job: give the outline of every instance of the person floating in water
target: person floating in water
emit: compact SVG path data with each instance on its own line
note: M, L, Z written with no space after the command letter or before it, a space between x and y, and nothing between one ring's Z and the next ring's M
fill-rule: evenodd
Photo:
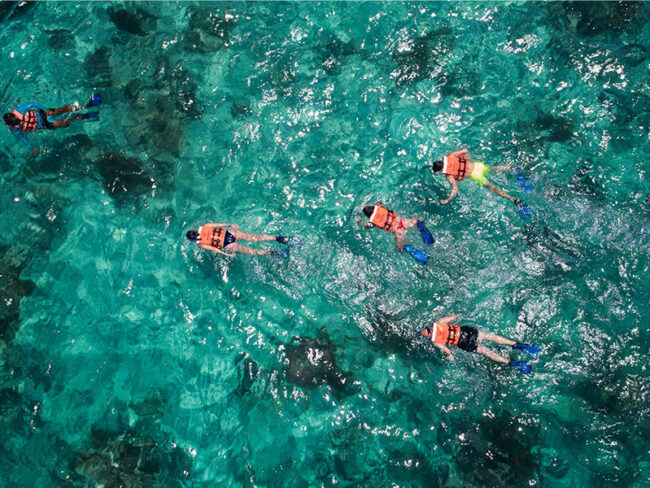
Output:
M49 117L85 109L100 105L101 99L100 94L94 94L86 105L82 106L77 106L69 104L59 108L52 108L48 109L36 102L29 102L18 107L10 113L5 113L3 117L4 122L8 125L12 134L31 149L35 155L38 149L31 144L24 134L46 129L51 130L62 128L66 128L75 120L82 120L95 121L99 119L99 112L91 112L72 116L51 121Z
M507 364L525 374L530 373L531 367L527 362L510 360L490 350L479 344L480 341L489 341L499 344L510 346L514 349L521 350L533 356L537 356L542 349L532 345L519 343L504 337L494 334L485 333L469 326L460 326L450 323L460 316L455 314L440 319L431 326L420 329L420 335L432 341L434 346L442 350L447 356L452 357L452 353L448 346L453 345L463 350L481 354L497 362Z
M362 227L367 228L380 228L392 233L395 237L395 246L398 252L407 251L417 260L423 264L427 262L428 255L422 251L413 248L406 243L406 234L409 229L417 226L420 231L423 242L427 245L433 244L434 240L431 234L426 228L422 220L418 218L407 218L399 216L395 212L385 208L381 202L377 202L373 205L363 207L363 214L369 219L369 224L363 221L358 215L357 220Z
M229 223L206 223L197 230L189 230L186 235L187 239L197 242L201 248L232 257L237 253L261 256L267 255L289 257L289 249L286 248L282 251L276 250L256 249L245 246L236 241L249 241L253 242L276 241L291 247L301 248L302 240L297 237L291 237L251 234L242 231L238 225Z
M444 157L442 161L434 161L432 168L434 172L441 172L446 175L447 180L452 188L452 193L448 198L440 200L440 204L446 204L457 195L458 191L457 181L463 180L468 177L480 186L484 186L496 194L513 202L517 207L521 209L526 206L524 202L506 193L498 188L491 182L487 178L487 174L491 172L499 172L512 171L511 166L494 166L490 167L478 161L472 161L467 149L461 149L448 154Z

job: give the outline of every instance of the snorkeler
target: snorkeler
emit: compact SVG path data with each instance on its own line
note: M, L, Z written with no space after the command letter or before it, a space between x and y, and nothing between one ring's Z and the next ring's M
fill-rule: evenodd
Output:
M392 233L395 237L395 246L398 252L402 252L405 250L411 254L415 259L423 264L427 262L428 255L422 251L413 248L406 244L406 234L409 229L417 226L420 231L423 242L427 245L433 244L434 239L430 232L426 229L422 220L418 218L407 218L401 217L394 212L385 208L381 202L377 202L373 205L363 207L363 214L369 219L369 224L365 222L358 215L356 220L363 228L380 228Z
M4 122L8 125L12 134L31 149L35 155L38 149L30 143L23 133L27 133L45 129L52 130L60 128L66 128L75 120L80 120L95 121L99 120L99 112L91 112L82 114L78 114L71 117L50 121L48 117L90 108L101 104L101 98L99 94L93 94L88 103L83 106L77 106L69 104L59 108L48 109L36 102L29 102L18 107L10 113L5 113L3 117Z
M186 235L187 239L198 242L199 246L204 249L212 251L231 257L238 253L261 256L267 255L289 257L289 249L286 248L282 251L276 250L256 249L245 246L236 241L249 241L253 242L276 241L289 247L301 248L302 244L302 240L298 237L290 237L251 234L241 231L239 226L235 224L225 223L206 223L197 230L189 230Z
M472 161L470 157L467 149L461 149L453 152L444 157L442 161L434 161L432 168L434 172L441 172L446 175L447 180L452 188L452 193L448 198L440 200L440 204L446 204L457 195L458 191L457 180L460 181L468 177L480 186L484 186L496 194L511 201L520 209L528 208L524 202L509 195L498 188L486 178L489 172L503 172L512 170L511 166L494 166L490 167L478 161Z
M497 344L508 345L515 349L521 350L535 357L541 352L541 348L532 345L519 343L495 334L484 333L472 327L464 326L460 327L450 322L459 318L458 313L440 319L431 326L420 329L420 334L433 342L434 346L442 350L447 356L452 357L452 353L448 346L453 345L470 352L477 352L497 362L508 364L525 374L531 373L531 366L525 361L518 361L510 360L482 346L477 342L485 340L491 341Z

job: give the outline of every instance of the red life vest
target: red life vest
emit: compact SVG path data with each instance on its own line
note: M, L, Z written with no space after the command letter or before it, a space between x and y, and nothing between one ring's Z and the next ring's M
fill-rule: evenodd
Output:
M434 323L435 333L434 342L439 344L452 345L457 345L460 337L460 327L455 324L446 324Z
M222 227L217 227L206 225L201 227L201 232L199 241L199 245L204 245L214 247L219 249L223 248L224 243L226 234L226 229Z
M20 129L24 132L31 132L35 131L38 124L38 120L36 112L31 110L26 111L24 115L17 110L13 110L13 114L20 122Z
M450 154L443 158L443 167L442 172L445 174L450 175L454 177L458 180L462 180L468 176L468 167L469 163L464 156L453 156Z
M390 232L393 232L399 228L401 222L401 218L393 211L391 211L380 205L375 205L374 211L370 217L370 222L376 226Z

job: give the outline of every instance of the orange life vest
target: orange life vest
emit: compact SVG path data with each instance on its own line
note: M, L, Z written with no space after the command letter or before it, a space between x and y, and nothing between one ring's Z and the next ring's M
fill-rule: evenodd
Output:
M445 174L450 175L454 177L458 180L462 180L468 176L468 167L469 163L464 156L453 156L450 154L443 158L443 167L442 172Z
M38 124L38 120L36 112L31 110L26 111L24 115L17 110L13 110L13 114L20 122L20 127L23 132L30 132L35 131Z
M217 227L206 225L201 227L201 232L199 241L199 245L204 245L214 247L219 249L223 248L224 243L226 234L226 229L222 227Z
M393 232L399 228L401 222L401 218L393 211L391 211L380 205L375 205L374 210L370 218L370 222L376 226L388 231Z
M460 328L457 324L448 324L434 323L435 333L434 342L439 344L452 345L457 345L459 340Z

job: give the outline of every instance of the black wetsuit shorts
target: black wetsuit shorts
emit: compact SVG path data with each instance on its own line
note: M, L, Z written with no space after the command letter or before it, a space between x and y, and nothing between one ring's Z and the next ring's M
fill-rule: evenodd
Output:
M477 340L478 338L478 330L475 328L467 326L461 326L460 331L460 335L457 347L466 351L475 352L478 346Z
M225 248L229 245L237 241L234 235L230 232L226 230L224 240L223 247Z
M46 112L40 109L38 109L39 114L41 118L42 123L42 127L45 129L49 129L51 130L55 129L53 123L49 121L47 117Z

